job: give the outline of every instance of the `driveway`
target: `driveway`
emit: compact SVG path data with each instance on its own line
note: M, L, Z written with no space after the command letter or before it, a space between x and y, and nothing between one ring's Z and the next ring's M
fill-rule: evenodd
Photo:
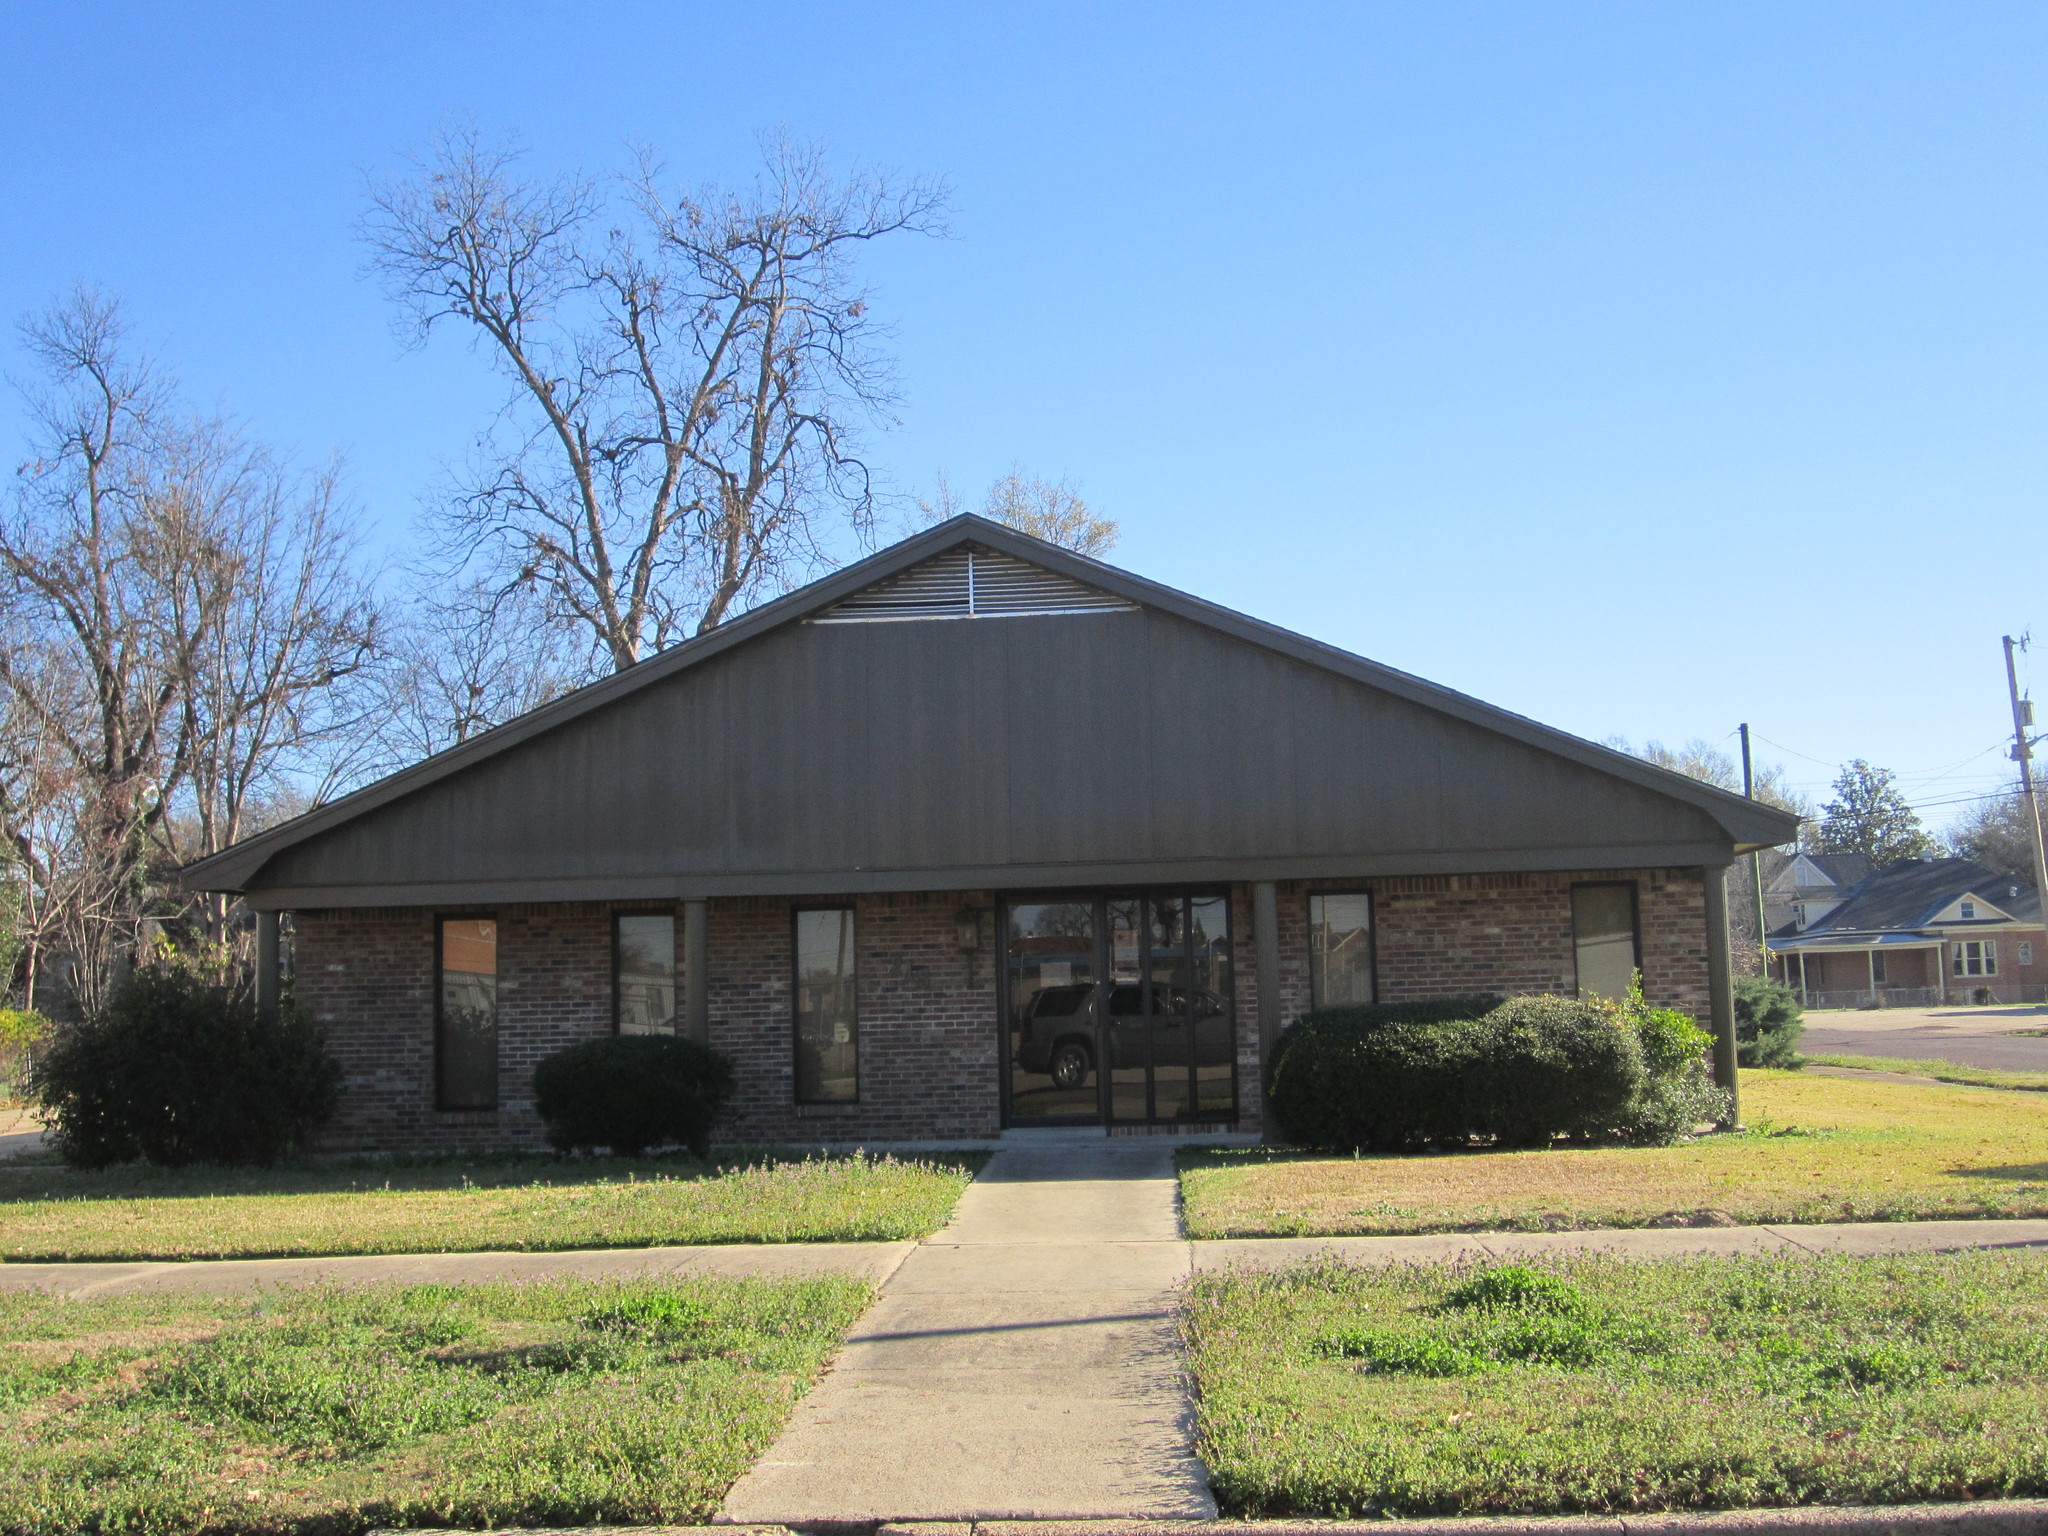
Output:
M1859 1010L1808 1010L1799 1049L1806 1054L1842 1054L1945 1059L1976 1067L2024 1071L2048 1071L2048 1005L2020 1005L1995 1007L1964 1006Z
M45 1142L42 1124L26 1110L0 1107L0 1160L21 1154L41 1151Z

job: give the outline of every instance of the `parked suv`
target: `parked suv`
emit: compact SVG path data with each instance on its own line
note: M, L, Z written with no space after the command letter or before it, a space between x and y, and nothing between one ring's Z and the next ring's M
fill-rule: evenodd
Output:
M1084 1085L1097 1061L1100 987L1094 983L1076 983L1040 989L1026 1003L1018 1031L1015 1063L1025 1071L1048 1074L1060 1089ZM1189 989L1176 986L1154 988L1165 1007L1153 1018L1153 1066L1187 1065L1189 1054L1188 1036L1191 1031L1196 1065L1228 1064L1233 1056L1227 999L1206 988L1194 988L1192 1031L1189 1026ZM1109 1064L1114 1070L1145 1065L1143 987L1139 982L1119 982L1108 988Z

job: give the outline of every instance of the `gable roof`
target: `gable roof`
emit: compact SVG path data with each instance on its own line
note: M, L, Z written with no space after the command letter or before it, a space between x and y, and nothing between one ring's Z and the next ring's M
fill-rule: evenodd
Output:
M1789 856L1782 867L1770 880L1768 889L1780 893L1801 890L1824 891L1845 889L1869 878L1876 871L1873 862L1865 855L1853 853L1826 854L1801 851ZM1801 866L1808 866L1819 879L1811 882L1802 878L1806 871Z
M848 611L913 583L898 582L929 563L937 567L969 550L990 556L1014 577L1020 565L1107 598L1104 608L1153 610L1335 675L1696 809L1722 830L1733 853L1783 843L1796 835L1797 817L1576 737L1451 690L971 515L956 517L612 675L188 867L185 881L191 889L246 890L267 861L616 704L802 622L853 617ZM1027 603L1012 611L1041 612Z
M2039 923L2041 910L2038 896L2028 883L1965 858L1901 861L1876 872L1856 888L1845 902L1800 937L1839 937L1846 934L1893 932L1927 928L1958 899L1974 896L2000 914L1973 920L1983 925L2009 921Z

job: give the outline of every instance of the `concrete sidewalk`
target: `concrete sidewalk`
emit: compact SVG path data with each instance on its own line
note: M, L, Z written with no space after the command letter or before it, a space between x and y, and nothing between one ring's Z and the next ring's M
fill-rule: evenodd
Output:
M0 1263L0 1289L44 1289L73 1299L170 1290L227 1296L269 1285L300 1285L321 1282L461 1283L494 1280L642 1278L667 1274L780 1279L827 1273L853 1275L880 1284L917 1246L907 1242L714 1245L541 1252L343 1256L310 1258L162 1262Z
M1192 1446L1191 1420L1171 1313L1175 1286L1190 1270L1189 1244L1180 1237L1172 1147L1134 1138L1003 1149L963 1197L952 1222L899 1266L829 1373L798 1407L784 1435L728 1494L720 1522L774 1524L880 1520L1069 1519L1214 1519L1215 1506Z
M990 1218L976 1216L977 1227L960 1225L969 1208L965 1201L954 1226L923 1242L744 1244L537 1252L448 1253L203 1261L28 1263L0 1262L0 1289L44 1289L67 1297L106 1296L164 1289L230 1295L268 1285L386 1281L413 1283L566 1278L640 1278L663 1274L779 1278L821 1273L848 1274L882 1285L921 1247L988 1246L987 1238L963 1242L957 1233L988 1229ZM1311 1237L1188 1241L1177 1237L1107 1240L1116 1262L1170 1265L1174 1281L1188 1274L1238 1265L1271 1267L1331 1254L1354 1263L1435 1261L1462 1257L1531 1258L1564 1253L1602 1252L1645 1258L1766 1252L1885 1254L1985 1248L2048 1247L2048 1220L1949 1220L1935 1221L1676 1229L1604 1229L1539 1233L1492 1232L1384 1237ZM1032 1260L1045 1268L1068 1258L1078 1263L1103 1244L1092 1240L1068 1241L1048 1232L1032 1242L1046 1251ZM1076 1197L1070 1180L1035 1198L1011 1191L1019 1206L1038 1205L1046 1227L1057 1219L1044 1204Z

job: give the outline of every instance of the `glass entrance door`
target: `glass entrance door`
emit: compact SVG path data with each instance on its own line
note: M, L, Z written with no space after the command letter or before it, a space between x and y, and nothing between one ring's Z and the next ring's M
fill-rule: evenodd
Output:
M1222 895L1171 891L1012 902L1004 907L1005 960L1003 997L1007 1124L1212 1123L1235 1117L1233 994L1227 899Z

